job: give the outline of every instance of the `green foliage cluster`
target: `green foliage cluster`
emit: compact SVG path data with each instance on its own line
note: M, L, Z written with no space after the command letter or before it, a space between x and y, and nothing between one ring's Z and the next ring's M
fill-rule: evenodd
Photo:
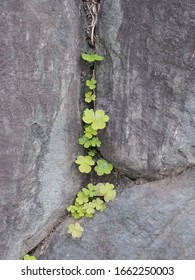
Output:
M85 134L80 138L78 140L79 144L84 146L85 148L94 147L100 147L101 145L101 143L98 137L88 138Z
M105 202L108 202L112 200L116 197L116 192L114 189L114 185L109 183L98 183L97 185L93 185L92 183L88 184L86 188L84 188L78 193L76 198L74 204L69 206L67 209L75 219L79 219L83 217L91 218L96 211L104 211L106 208Z
M25 254L27 255L24 255L23 260L36 260L36 257L34 256L30 256L29 254Z
M96 153L94 150L89 150L88 153L88 155L86 156L79 155L75 161L79 166L79 171L82 173L90 173L92 169L92 165L93 167L95 164L94 170L98 176L101 176L105 174L110 174L113 169L113 165L110 163L109 163L104 159L98 159L96 162L96 159L94 157ZM100 147L101 143L98 137L93 137L92 139L88 139L84 136L81 138L79 138L79 144L83 145L85 148L94 147Z
M84 134L78 139L78 143L83 146L86 150L86 155L79 155L75 161L81 173L90 173L93 169L99 177L105 174L110 174L113 169L112 164L107 162L105 159L100 159L97 155L97 148L101 147L101 142L98 137L98 131L105 128L109 120L109 116L102 110L95 110L92 108L86 108L83 113L82 118L84 125ZM106 202L112 201L116 196L116 192L113 184L107 183L99 183L95 185L90 183L78 193L73 205L68 206L67 211L71 213L72 217L76 220L84 217L89 218L93 217L94 213L97 211L104 211L106 208ZM94 103L96 99L96 95L95 91L97 84L94 74L91 78L86 81L87 90L85 93L85 101L87 104L92 102ZM68 228L68 233L72 235L73 238L77 238L81 237L83 233L83 229L77 221L76 223L70 224ZM102 61L104 58L94 52L90 54L84 53L82 55L83 60L90 62Z

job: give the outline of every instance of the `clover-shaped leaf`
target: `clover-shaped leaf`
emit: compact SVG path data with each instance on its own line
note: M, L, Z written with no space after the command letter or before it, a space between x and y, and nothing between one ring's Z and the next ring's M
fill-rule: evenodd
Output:
M98 137L93 137L91 140L91 146L94 147L100 147L101 146L101 142Z
M91 156L78 156L76 161L75 162L79 165L79 169L81 173L90 173L91 169L91 165L92 167L95 163L95 162L92 158Z
M87 124L83 127L85 128L84 132L86 137L90 139L92 138L92 137L97 135L97 130L95 130L91 127L92 126Z
M72 235L73 238L80 238L82 236L83 232L83 227L80 227L82 226L78 223L74 223L76 224L70 224L68 227L68 233Z
M90 191L90 192L89 196L92 197L96 195L97 193L97 191L96 186L91 183L90 182L87 186L89 191ZM92 194L94 195L91 195Z
M106 123L109 119L109 115L108 117L103 110L98 110L94 112L94 110L92 109L86 109L84 112L83 117L83 121L88 124L91 124L92 129L96 130L105 128L106 124Z
M84 146L85 148L89 148L91 145L91 140L87 137L85 136L87 135L84 135L78 139L79 144Z
M25 254L27 255L24 255L23 260L37 260L35 256L30 256L29 254Z
M90 146L95 147L99 147L101 146L101 142L98 137L94 137L91 139L88 138L84 135L78 139L79 144L84 146L85 148L89 148Z
M72 213L72 214L76 212L77 212L77 207L75 205L71 205L67 207L67 211Z
M87 195L83 192L79 192L77 195L76 202L80 205L84 204L84 203L88 202L89 199Z
M95 208L93 203L91 202L87 203L85 203L83 207L85 210L86 208L86 213L89 214L94 214L95 213L95 209L93 208Z
M93 92L91 91L87 92L85 94L85 102L90 103L91 103L91 102L96 100L96 95L91 93Z
M101 129L105 128L106 124L106 123L109 119L109 118L105 113L103 110L97 110L94 115L94 119L95 119L92 123L92 125L91 125L93 129L98 130L96 129Z
M96 152L95 150L89 150L88 153L88 155L92 156L91 157L95 156Z
M77 212L76 212L72 214L73 218L77 220L81 218L81 215ZM84 215L83 214L83 216L84 216Z
M104 58L104 57L95 53L88 54L86 53L82 53L82 56L83 60L90 62L98 61L102 61Z
M87 188L83 188L82 190L85 195L89 197L93 197L97 195L97 190L95 185L94 187L94 185L90 183L90 184L87 185Z
M99 198L95 198L97 199L92 200L92 202L95 208L100 211L104 211L106 207L106 206L103 200Z
M82 204L81 206L76 200L75 205L77 208L77 212L76 212L78 216L78 218L79 218L83 217L86 213L86 211L83 206L85 205Z
M94 110L92 109L87 109L89 108L85 109L83 115L82 119L85 123L89 124L93 123L93 122L95 118Z
M96 172L98 176L102 176L104 174L110 174L113 168L113 165L107 162L106 160L102 159L103 160L99 160L98 159L97 164L94 169L95 169Z
M94 78L90 78L92 79L86 81L86 85L88 86L90 90L92 90L96 88L96 84L97 82Z
M76 219L78 219L84 216L86 211L82 208L82 206L78 204L79 205L69 205L71 206L67 207L67 211L71 212L71 215Z
M95 188L96 186L97 196L103 196L101 192L100 191L101 187L105 186L104 185L103 183L100 183L96 184Z
M114 185L109 183L104 184L106 185L101 186L99 192L100 190L100 193L104 196L104 200L107 202L111 201L112 200L116 197L116 191L114 189Z

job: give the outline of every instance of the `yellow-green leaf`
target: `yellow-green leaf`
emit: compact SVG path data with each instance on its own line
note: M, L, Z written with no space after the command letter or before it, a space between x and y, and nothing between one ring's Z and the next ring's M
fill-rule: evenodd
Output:
M67 232L72 235L73 238L80 238L82 236L83 232L83 227L80 227L82 226L78 223L74 223L76 224L71 224L68 226L68 230Z

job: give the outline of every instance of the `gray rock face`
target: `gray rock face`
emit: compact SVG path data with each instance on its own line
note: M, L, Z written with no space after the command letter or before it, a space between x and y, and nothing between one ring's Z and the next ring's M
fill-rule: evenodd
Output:
M193 169L174 179L169 178L142 185L134 185L128 180L118 181L120 190L115 201L109 203L106 210L102 213L98 213L90 220L86 219L80 222L84 229L83 236L78 240L73 240L66 232L70 220L61 225L57 231L36 250L35 254L41 259L175 259L195 259L195 253L195 170Z
M195 163L195 62L194 34L195 26L195 4L193 0L161 1L151 0L147 1L105 0L102 4L102 11L99 21L99 51L105 54L105 59L98 68L98 108L104 108L110 117L110 122L106 133L102 137L103 146L101 150L103 156L109 160L121 171L132 177L160 178L173 173L178 173L185 168Z
M105 212L96 214L93 219L80 221L86 230L80 240L73 240L66 232L68 224L72 221L69 217L48 237L51 230L61 219L67 206L72 203L80 187L82 178L73 163L80 150L76 141L81 133L80 110L83 106L80 101L80 77L89 74L80 72L80 54L86 44L84 31L85 19L82 13L82 1L70 0L42 1L34 0L0 1L0 192L0 259L18 259L46 238L38 247L35 253L41 259L195 259L195 169L189 169L178 176L175 175L195 164L195 78L194 56L195 4L193 0L161 1L155 0L139 1L117 0L103 0L99 23L99 32L98 51L105 55L105 59L98 67L97 107L105 110L111 118L106 131L101 136L102 144L101 153L120 171L133 178L142 177L161 180L137 186L130 180L118 173L116 185L119 191L116 200L109 204ZM165 175L170 178L162 179Z
M80 91L80 58L82 38L82 32L80 7L75 0L61 1L38 1L34 0L28 1L15 1L9 0L0 2L0 82L1 86L0 93L0 235L0 259L17 259L38 244L61 215L67 206L73 199L80 185L80 177L72 165L78 152L78 146L75 141L81 133L80 117L78 102Z

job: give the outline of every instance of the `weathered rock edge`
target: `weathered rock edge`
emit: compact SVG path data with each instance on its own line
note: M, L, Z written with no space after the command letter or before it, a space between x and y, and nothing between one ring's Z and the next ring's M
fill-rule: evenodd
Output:
M81 184L81 176L73 164L79 148L76 142L81 132L80 112L79 107L81 70L80 69L80 54L85 43L82 36L84 32L82 23L84 19L81 4L77 0L59 1L35 1L17 1L9 0L0 2L0 81L1 85L0 104L1 108L0 113L0 179L0 259L19 259L27 252L36 246L48 233L64 213L66 208L74 198Z
M195 169L193 168L176 177L170 178L135 186L129 179L122 177L119 181L117 197L114 201L109 203L106 210L102 213L96 213L92 219L82 219L81 224L84 228L83 236L78 240L74 240L66 233L68 225L72 220L69 218L61 224L59 228L42 244L40 244L35 252L39 259L59 259L63 260L102 259L110 260L119 259L131 260L146 259L171 259L175 260L180 259L195 259L195 253Z
M132 178L144 177L153 180L180 173L188 167L195 165L195 83L194 34L195 22L194 18L195 4L193 0L163 1L150 0L143 2L139 1L119 0L114 1L104 0L98 23L98 34L99 38L98 51L106 57L97 70L97 79L102 82L98 84L97 91L98 99L95 107L104 109L110 117L110 121L101 139L103 144L100 149L103 156L115 166L121 172Z

